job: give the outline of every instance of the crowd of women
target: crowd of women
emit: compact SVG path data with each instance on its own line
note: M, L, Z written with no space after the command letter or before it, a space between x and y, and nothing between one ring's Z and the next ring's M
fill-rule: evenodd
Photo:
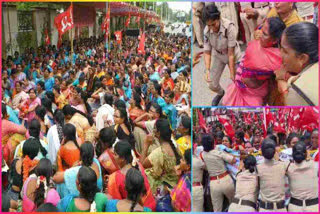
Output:
M97 212L102 211L191 211L191 186L190 175L191 153L190 84L190 39L184 35L170 35L150 29L146 33L144 54L138 53L139 40L135 37L123 35L121 44L113 38L106 50L103 37L74 40L72 53L70 42L64 41L61 47L57 48L53 45L27 48L21 55L17 52L2 61L2 211L39 211L43 212L54 211L76 212L85 211Z
M295 131L279 130L270 125L265 134L258 119L246 125L241 114L235 115L235 120L231 124L236 132L229 132L227 126L217 121L210 122L206 128L194 135L194 145L192 165L193 175L193 211L210 211L219 212L223 211L234 212L253 212L257 211L272 212L318 212L318 163L319 159L318 148L318 129L309 130L301 129Z
M199 47L203 48L206 73L206 80L211 90L217 94L212 102L213 106L221 105L228 106L254 106L271 105L275 106L286 105L290 106L295 105L318 105L318 59L318 33L317 20L317 12L317 3L301 2L297 3L289 2L264 3L257 2L253 3L247 2L236 3L232 2L224 3L207 4L203 3L194 3L193 9L194 17L194 29ZM232 82L228 87L222 88L220 84L220 78L227 64ZM242 53L239 44L240 39L243 43L247 43L244 53Z

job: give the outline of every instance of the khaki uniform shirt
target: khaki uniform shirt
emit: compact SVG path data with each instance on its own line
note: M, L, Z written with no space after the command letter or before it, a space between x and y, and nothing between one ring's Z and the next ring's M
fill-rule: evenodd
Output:
M216 149L215 149L208 152L203 152L202 155L204 161L207 168L208 172L210 176L217 176L227 171L225 164L225 162L230 163L231 163L234 157L231 155L223 151L219 151Z
M233 23L227 19L221 18L220 21L220 28L218 33L211 32L208 27L208 26L205 27L204 32L204 51L210 51L214 50L214 55L219 58L219 59L225 63L228 63L228 48L235 48L235 57L237 62L239 60L241 55L241 51L236 39L236 29Z
M203 161L200 158L193 155L192 164L193 176L193 180L194 184L196 182L202 182L203 176L203 171L205 166Z
M319 76L318 63L316 63L311 66L305 68L305 70L300 73L298 79L294 77L289 78L288 83L288 92L286 100L286 105L313 105L318 106L319 92L318 87L319 89L319 81L318 83Z
M285 199L285 176L287 167L289 163L290 162L282 162L274 160L270 160L264 159L264 162L258 165L257 166L258 174L260 182L260 186L261 200L265 202L275 202L280 201Z
M254 172L252 173L248 170L243 170L245 171L239 173L236 178L236 185L235 198L241 199L243 200L247 200L251 201L255 203L257 201L258 191L258 177L256 173Z
M289 184L291 196L298 199L302 200L318 198L318 162L315 162L311 160L307 161L303 161L301 164L295 163L291 163L288 169L287 173L289 180Z

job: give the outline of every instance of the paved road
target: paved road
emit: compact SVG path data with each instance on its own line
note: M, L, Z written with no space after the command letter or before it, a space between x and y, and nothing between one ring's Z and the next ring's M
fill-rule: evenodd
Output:
M197 106L211 106L212 99L213 99L216 94L216 93L210 90L206 81L205 80L205 70L204 57L202 57L199 63L193 68L192 75L192 104L194 107ZM220 83L224 90L225 89L226 89L229 84L231 83L230 74L228 66L227 65L221 77ZM193 55L194 55L202 50L195 44L194 46L193 44Z

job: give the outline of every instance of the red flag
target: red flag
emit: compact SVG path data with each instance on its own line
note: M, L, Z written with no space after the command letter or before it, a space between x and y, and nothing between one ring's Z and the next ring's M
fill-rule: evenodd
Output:
M274 118L273 114L268 107L267 109L266 107L266 124L268 128L270 123L274 124Z
M114 32L114 34L116 38L117 43L120 44L121 44L122 40L122 32L121 31L118 31Z
M138 49L138 53L141 54L145 54L145 33L143 33L140 38L139 46Z
M247 124L251 124L252 122L252 120L250 112L248 112L244 114L244 122Z
M72 4L68 9L68 10L60 14L54 19L54 23L59 33L59 37L60 37L66 32L74 27L73 16L73 9Z
M140 17L138 15L136 18L136 22L138 25L139 27L140 23Z
M50 39L47 28L45 31L45 41L46 45L50 45L51 41L50 43Z
M198 117L199 125L205 132L206 134L207 130L207 129L205 121L203 116L199 109L198 108L197 114L198 112Z
M319 125L319 109L316 107L306 107L302 115L301 114L300 126L301 128L310 132L315 128L317 128Z
M101 26L101 30L104 31L105 31L106 34L108 34L110 23L110 7L108 7L108 12L107 10L106 16Z
M125 23L125 26L128 27L130 23L131 14L130 16L130 13Z
M224 118L220 115L218 115L218 119L221 124L223 125L227 135L232 139L234 137L235 133L235 132L232 126L229 121L225 118Z
M300 127L300 120L304 110L303 108L292 108L289 114L288 119L288 123L289 131L298 130Z

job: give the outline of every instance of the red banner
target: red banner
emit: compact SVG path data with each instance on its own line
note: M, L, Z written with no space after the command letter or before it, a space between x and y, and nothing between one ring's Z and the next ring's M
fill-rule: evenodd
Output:
M73 4L73 20L74 24L76 27L93 26L96 20L96 11L94 6L84 5L86 6L81 5L74 3Z
M206 134L207 132L207 130L206 123L202 114L200 110L198 108L197 110L198 116L198 120L200 128L202 128L203 129Z
M45 31L45 41L46 45L50 45L51 41L50 43L50 39L47 28Z
M233 136L234 138L235 132L232 125L230 123L226 118L220 115L218 115L218 119L219 121L224 127L226 133L232 140Z
M109 31L110 21L110 7L108 7L108 10L105 18L101 26L102 31L105 31L106 36L107 35Z
M121 31L118 31L114 32L114 34L116 38L117 43L120 44L121 44L122 40L122 32Z
M140 36L140 40L138 49L138 53L141 54L145 54L145 33L144 33Z
M131 16L130 13L125 23L125 26L128 27L130 23Z
M54 22L57 29L59 33L59 37L60 37L66 32L74 27L73 16L73 9L72 4L68 9L68 10L60 14L56 17L55 16Z

